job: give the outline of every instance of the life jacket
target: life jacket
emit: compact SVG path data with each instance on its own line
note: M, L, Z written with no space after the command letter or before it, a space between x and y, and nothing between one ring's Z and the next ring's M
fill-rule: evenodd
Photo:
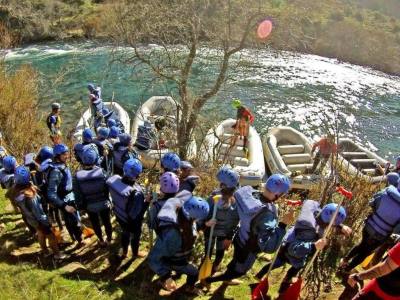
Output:
M26 222L32 227L37 228L40 223L46 226L51 226L47 216L44 212L41 202L41 197L37 193L31 198L26 197L24 189L16 195L15 200L16 203L21 210L22 213L25 217Z
M294 226L291 227L287 232L283 240L283 244L284 254L288 260L291 265L297 268L303 267L310 253L306 253L301 256L292 254L296 252L294 248L300 243L304 243L313 242L317 241L323 235L324 229L318 226L317 222L316 217L321 211L320 206L318 202L313 200L306 200L303 204L301 211Z
M129 149L129 147L125 146L123 146L117 143L114 147L113 154L112 152L113 158L114 170L115 170L117 174L122 175L123 164L128 160L134 158L138 159L138 157L137 153L133 150Z
M213 236L218 237L225 237L231 234L237 226L239 221L239 218L237 210L236 203L232 203L232 204L226 207L224 206L224 202L221 198L217 203L217 209L215 218L217 222L214 228ZM208 200L210 208L211 213L214 209L214 205L213 196L220 194L220 191L215 191L212 195Z
M181 265L187 263L187 259L191 254L193 250L196 237L194 228L194 224L193 220L188 220L184 215L181 208L177 213L178 219L178 223L171 225L174 229L179 231L182 240L181 249L168 259L168 262L174 265Z
M58 169L62 174L62 180L57 189L57 194L60 199L65 199L65 197L73 192L72 177L72 175L70 169L63 163L54 163L49 166L48 177L54 169Z
M378 204L373 213L367 220L367 229L372 229L381 236L386 237L393 233L394 228L400 224L400 193L397 188L393 186L388 186L381 195L381 198Z
M165 222L166 224L173 223L177 224L178 222L178 217L177 213L179 209L183 206L184 202L188 200L192 197L192 193L188 191L184 190L176 194L175 197L171 198L168 199L161 208L157 216L159 220L161 227Z
M109 195L108 190L106 187L106 177L103 172L101 168L96 166L92 169L88 170L79 170L76 174L76 181L78 185L81 192L85 199L86 208L91 212L96 212L100 211L103 207L105 208L108 203L109 199L108 200Z
M152 148L152 141L156 139L153 127L151 123L145 121L144 125L139 125L138 128L137 138L135 144L140 150L147 150L151 148Z
M52 124L53 124L51 120L52 117L54 117L56 121L55 120L54 126L55 128L59 128L61 127L62 119L61 121L61 116L54 115L51 113L50 113L47 118L46 121L47 127L50 129L48 130L52 130Z
M134 184L133 186L123 183L120 175L114 175L108 179L106 183L109 187L110 192L111 196L114 206L114 211L117 217L122 221L127 223L130 219L134 219L135 216L131 214L140 212L142 208L137 207L137 212L130 212L128 206L128 201L133 201L133 197L135 193L142 192L141 188L138 184Z
M3 189L8 189L12 187L14 183L14 173L8 173L5 169L1 169L0 172L0 184Z
M252 124L254 121L254 117L250 110L246 107L241 105L237 111L237 119L241 119L243 118L250 122Z
M7 153L6 149L2 146L0 146L0 169L4 168L3 167L3 161L4 157L8 154Z
M180 182L179 191L186 190L192 193L196 187L197 184L200 178L199 176L195 175L190 175L184 179Z
M253 219L261 210L265 205L261 202L259 192L254 189L250 186L245 186L238 189L234 194L236 201L236 206L240 221L240 225L238 234L241 244L245 245L248 240L250 236L251 228L250 224Z

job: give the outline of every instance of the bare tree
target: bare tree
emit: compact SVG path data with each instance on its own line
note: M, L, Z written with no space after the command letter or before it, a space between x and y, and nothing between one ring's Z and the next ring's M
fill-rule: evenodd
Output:
M184 158L187 154L187 147L190 142L200 112L204 105L217 94L227 79L233 57L242 50L256 42L254 30L257 23L263 15L261 2L237 0L164 0L129 1L124 0L110 6L108 17L108 33L117 46L123 45L132 47L132 51L118 57L139 71L151 71L155 77L168 82L174 86L179 107L177 136L180 155ZM208 73L204 83L196 90L195 86L200 84L190 81L194 72L201 72L207 68L208 63L213 64L216 72ZM157 43L156 47L144 47L143 44Z

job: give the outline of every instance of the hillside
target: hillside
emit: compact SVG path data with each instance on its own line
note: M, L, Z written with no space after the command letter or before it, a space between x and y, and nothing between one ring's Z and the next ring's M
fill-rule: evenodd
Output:
M351 63L370 66L388 73L400 74L400 57L396 54L400 53L400 0L326 0L322 1L306 0L272 0L263 4L263 11L273 19L276 26L270 39L270 45L276 49L290 50L337 58ZM112 38L113 32L109 32L105 29L110 16L109 12L113 9L114 2L86 0L37 0L33 1L23 0L0 0L0 31L2 22L13 34L14 44L35 42L49 40L62 40L74 38L107 39ZM248 0L258 4L257 0ZM145 0L142 5L147 5Z

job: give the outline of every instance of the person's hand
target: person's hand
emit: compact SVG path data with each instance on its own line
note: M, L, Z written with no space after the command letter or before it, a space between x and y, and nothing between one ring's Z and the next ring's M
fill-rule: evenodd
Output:
M294 222L295 217L294 216L294 212L295 214L294 210L289 210L286 214L282 216L281 222L287 225L288 225Z
M348 237L352 234L352 230L349 226L343 225L341 228L341 232L347 237Z
M65 211L67 211L69 213L75 213L76 211L76 210L73 206L67 205L65 207Z
M212 219L206 222L205 223L206 226L209 227L215 226L217 222L216 219Z
M347 283L353 288L355 287L358 281L356 277L357 273L353 274L351 274L348 278Z
M223 242L224 249L227 250L228 250L232 243L232 240L227 239L226 238Z
M317 240L314 244L317 250L322 250L327 244L327 240L324 238Z

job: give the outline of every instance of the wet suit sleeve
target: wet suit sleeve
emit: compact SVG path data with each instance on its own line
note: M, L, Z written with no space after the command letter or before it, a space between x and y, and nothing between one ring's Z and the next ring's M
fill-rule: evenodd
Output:
M53 169L51 172L50 170L48 188L47 193L47 197L50 202L54 205L59 208L64 208L67 204L61 199L59 197L57 193L58 189L58 187L61 183L62 179L62 173L57 169Z
M128 200L126 209L128 217L128 223L132 223L142 218L149 205L149 203L145 201L144 200L144 194L141 192L133 192L130 196Z
M288 248L288 253L292 256L300 259L304 258L315 251L315 249L314 242L310 242L295 240L296 241L292 242Z
M375 194L374 194L372 199L369 202L369 206L374 210L375 210L379 207L381 200L381 198L383 194L383 192L379 192Z
M271 212L267 212L264 216L261 223L257 227L258 246L262 252L271 253L275 252L279 246L286 232L286 228L283 224L279 224L275 214Z

